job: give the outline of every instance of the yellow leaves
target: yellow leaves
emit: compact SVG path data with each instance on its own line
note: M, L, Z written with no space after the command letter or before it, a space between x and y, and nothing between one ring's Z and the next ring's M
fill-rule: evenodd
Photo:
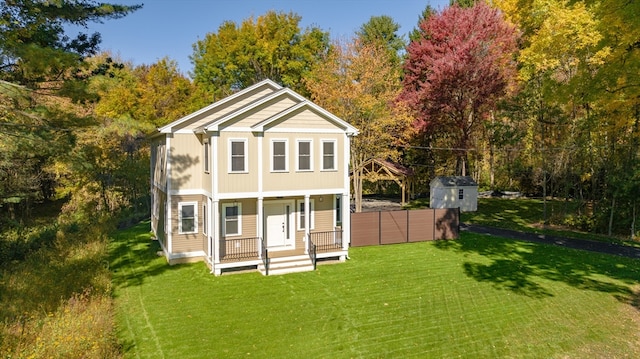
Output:
M520 54L520 61L524 65L520 75L524 81L532 77L534 73L559 70L567 72L583 63L596 65L604 62L611 51L606 49L595 51L603 37L598 28L599 24L594 15L592 8L587 8L585 4L581 2L570 4L566 1L548 0L533 0L531 14L540 20L539 26L529 38L529 46L523 49Z

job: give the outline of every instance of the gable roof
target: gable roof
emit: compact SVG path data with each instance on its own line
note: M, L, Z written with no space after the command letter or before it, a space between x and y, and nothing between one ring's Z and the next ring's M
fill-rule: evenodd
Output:
M433 179L430 183L431 186L448 187L456 187L475 186L479 185L474 181L472 177L466 176L438 176Z
M293 105L288 104L283 110L265 119L250 125L251 130L255 132L263 132L278 121L299 111L309 110L340 129L348 135L358 135L358 129L289 88L283 87L272 81L267 79L181 118L158 129L158 133L171 133L177 130L190 130L196 133L201 133L209 131L219 131L223 126L255 111L263 109L281 99L289 99L289 103L293 100ZM245 101L244 106L238 107L232 103L234 101Z
M199 116L215 109L230 102L257 90L261 88L269 88L275 91L282 89L282 87L270 79L266 79L233 94L192 113L185 116L162 127L158 128L158 132L163 133L171 133L173 128Z

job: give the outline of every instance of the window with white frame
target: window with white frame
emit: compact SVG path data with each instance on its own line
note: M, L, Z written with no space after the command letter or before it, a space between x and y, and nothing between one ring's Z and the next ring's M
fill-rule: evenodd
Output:
M288 171L288 162L287 160L288 144L286 140L272 140L272 144L271 148L272 152L271 161L271 171L276 172L284 172Z
M229 163L229 172L243 173L248 171L247 141L246 139L231 139L229 142L229 152L230 156Z
M322 140L322 170L336 170L336 140Z
M198 224L197 223L197 202L178 202L179 222L179 233L181 234L196 233Z
M208 230L207 226L208 222L208 214L206 204L203 204L203 234L207 235L207 230Z
M297 159L296 157L297 164L297 171L313 171L312 150L312 140L297 140Z
M210 170L210 145L209 140L205 140L204 143L204 157L203 155L204 161L204 172L209 174Z
M223 222L224 236L236 236L241 235L242 231L241 218L242 211L241 207L241 203L229 203L227 204L223 204Z
M298 201L298 206L297 204L298 210L297 215L298 223L297 230L305 230L305 203L303 199L302 201ZM314 230L314 200L310 198L309 203L309 213L310 211L309 224L310 230Z

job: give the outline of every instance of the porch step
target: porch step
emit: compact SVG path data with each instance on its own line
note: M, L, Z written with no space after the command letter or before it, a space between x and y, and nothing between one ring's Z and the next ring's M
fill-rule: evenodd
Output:
M302 255L298 256L280 257L269 258L269 275L278 275L290 273L310 271L314 271L312 260L306 255ZM266 270L263 263L258 264L258 270L264 275L266 275Z

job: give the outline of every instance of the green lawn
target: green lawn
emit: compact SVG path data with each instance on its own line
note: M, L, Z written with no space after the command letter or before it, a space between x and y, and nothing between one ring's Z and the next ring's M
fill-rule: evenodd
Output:
M640 357L640 262L636 260L463 233L460 240L371 247L352 248L347 263L321 266L314 272L265 277L255 272L214 277L202 263L169 267L156 253L158 244L149 241L148 222L114 236L111 249L120 337L127 357L152 358L229 358L248 357L271 358L452 358L538 357L543 358Z

